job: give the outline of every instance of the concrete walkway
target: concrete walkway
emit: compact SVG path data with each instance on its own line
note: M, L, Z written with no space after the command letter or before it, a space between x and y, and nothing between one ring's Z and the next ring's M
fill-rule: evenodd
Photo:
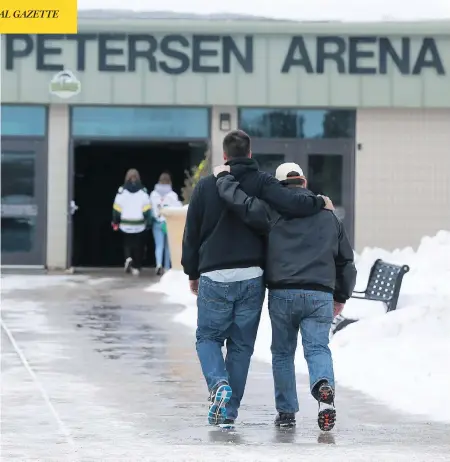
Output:
M299 375L298 386L301 407L296 430L278 431L274 428L273 386L270 365L254 362L236 431L228 433L206 425L207 393L196 357L193 331L172 322L172 318L182 307L165 304L163 298L143 291L150 282L143 276L140 280L117 276L105 281L96 276L88 280L74 276L64 285L32 290L20 290L2 296L2 460L92 460L137 461L217 460L276 461L300 460L379 461L425 461L450 460L450 425L427 422L421 418L397 413L371 401L361 394L338 387L338 424L331 434L321 434L316 425L316 404L309 395L306 377ZM396 393L408 392L406 383L404 390L392 390Z

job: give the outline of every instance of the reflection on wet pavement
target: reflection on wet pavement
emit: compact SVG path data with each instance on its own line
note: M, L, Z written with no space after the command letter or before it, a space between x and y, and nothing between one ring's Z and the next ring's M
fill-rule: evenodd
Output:
M206 425L207 392L196 357L193 332L171 321L181 307L165 304L161 297L142 291L149 281L120 278L105 281L87 282L74 276L63 286L6 293L2 315L47 393L65 426L70 430L75 446L71 448L23 365L2 330L2 430L3 460L180 460L298 460L299 455L304 460L394 460L450 460L450 425L430 423L422 418L396 413L354 391L338 388L338 424L332 433L320 433L316 425L317 406L309 395L306 377L298 376L298 385L301 410L297 418L297 428L280 430L274 427L273 389L270 365L254 362L236 429L223 431Z
M115 360L120 358L139 359L144 361L143 366L152 368L152 363L164 354L164 335L154 327L147 323L135 325L129 318L128 320L121 306L117 305L109 305L104 304L91 306L88 310L82 310L76 311L76 315L80 317L80 321L76 325L78 329L91 329L90 336L93 341L100 344L94 351L102 353L105 358Z
M332 434L334 433L320 433L318 437L318 443L323 444L336 444L334 435Z

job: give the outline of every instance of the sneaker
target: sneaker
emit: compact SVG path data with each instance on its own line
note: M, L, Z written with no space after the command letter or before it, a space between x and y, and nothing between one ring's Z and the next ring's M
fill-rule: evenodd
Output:
M132 259L133 258L129 257L125 260L124 269L124 270L126 273L130 272L131 267L132 263Z
M336 419L336 411L334 403L334 390L328 382L325 382L320 385L318 392L318 401L319 405L318 420L318 424L319 428L323 431L329 431L333 429L335 425Z
M224 423L219 424L219 427L223 429L233 429L235 426L235 421L234 419L230 419L226 418L223 422Z
M161 276L163 273L163 271L162 266L157 266L155 270L155 272L157 276Z
M132 268L131 271L132 275L135 276L139 276L140 272L140 270L135 268Z
M296 424L295 413L287 413L279 412L275 420L275 426L282 428L287 428L294 427Z
M218 384L216 388L212 391L209 398L210 404L208 415L208 421L210 425L216 425L223 424L227 418L226 411L226 405L229 401L232 395L232 390L226 381Z

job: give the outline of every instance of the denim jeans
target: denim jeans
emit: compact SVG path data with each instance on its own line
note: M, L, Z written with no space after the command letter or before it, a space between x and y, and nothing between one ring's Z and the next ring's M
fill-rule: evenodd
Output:
M163 232L162 223L154 222L152 228L155 244L155 250L156 266L164 267L164 269L170 269L171 265L170 256L170 252L168 242L167 234ZM163 256L164 258L164 265L163 262Z
M250 362L253 352L265 294L265 289L262 277L236 282L223 283L213 281L207 277L201 276L197 301L198 311L198 318L196 336L196 349L201 366L209 391L213 390L217 384L223 381L228 382L232 389L232 396L227 406L227 418L236 419L238 414L238 409L244 393ZM227 351L225 361L221 349L226 342Z
M293 413L298 412L299 408L296 387L296 381L294 361L297 346L298 332L300 328L305 359L308 366L311 392L315 398L314 386L323 380L327 380L334 389L334 376L331 352L328 346L330 330L333 318L333 296L329 293L317 291L283 289L269 290L269 311L272 328L272 365L274 381L276 408L278 412Z

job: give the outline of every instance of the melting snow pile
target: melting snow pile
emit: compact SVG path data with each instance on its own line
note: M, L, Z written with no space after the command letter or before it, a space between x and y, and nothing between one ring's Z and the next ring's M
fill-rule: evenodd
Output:
M344 315L361 319L335 335L331 343L335 366L335 373L338 384L360 390L400 410L419 413L437 420L450 420L450 401L443 398L439 391L450 390L450 370L448 366L450 355L450 231L440 231L436 236L423 238L417 252L410 248L390 252L375 248L367 248L356 259L358 270L357 290L364 290L372 264L378 258L393 263L410 265L410 271L404 277L397 310L386 314L383 304L376 302L360 301L353 299L345 306ZM186 309L175 320L191 327L196 326L196 298L190 293L187 277L180 271L170 271L155 285L147 290L165 293L171 302L186 305ZM271 332L269 317L265 306L255 349L255 358L271 362L270 350ZM296 361L297 371L307 373L300 342Z

